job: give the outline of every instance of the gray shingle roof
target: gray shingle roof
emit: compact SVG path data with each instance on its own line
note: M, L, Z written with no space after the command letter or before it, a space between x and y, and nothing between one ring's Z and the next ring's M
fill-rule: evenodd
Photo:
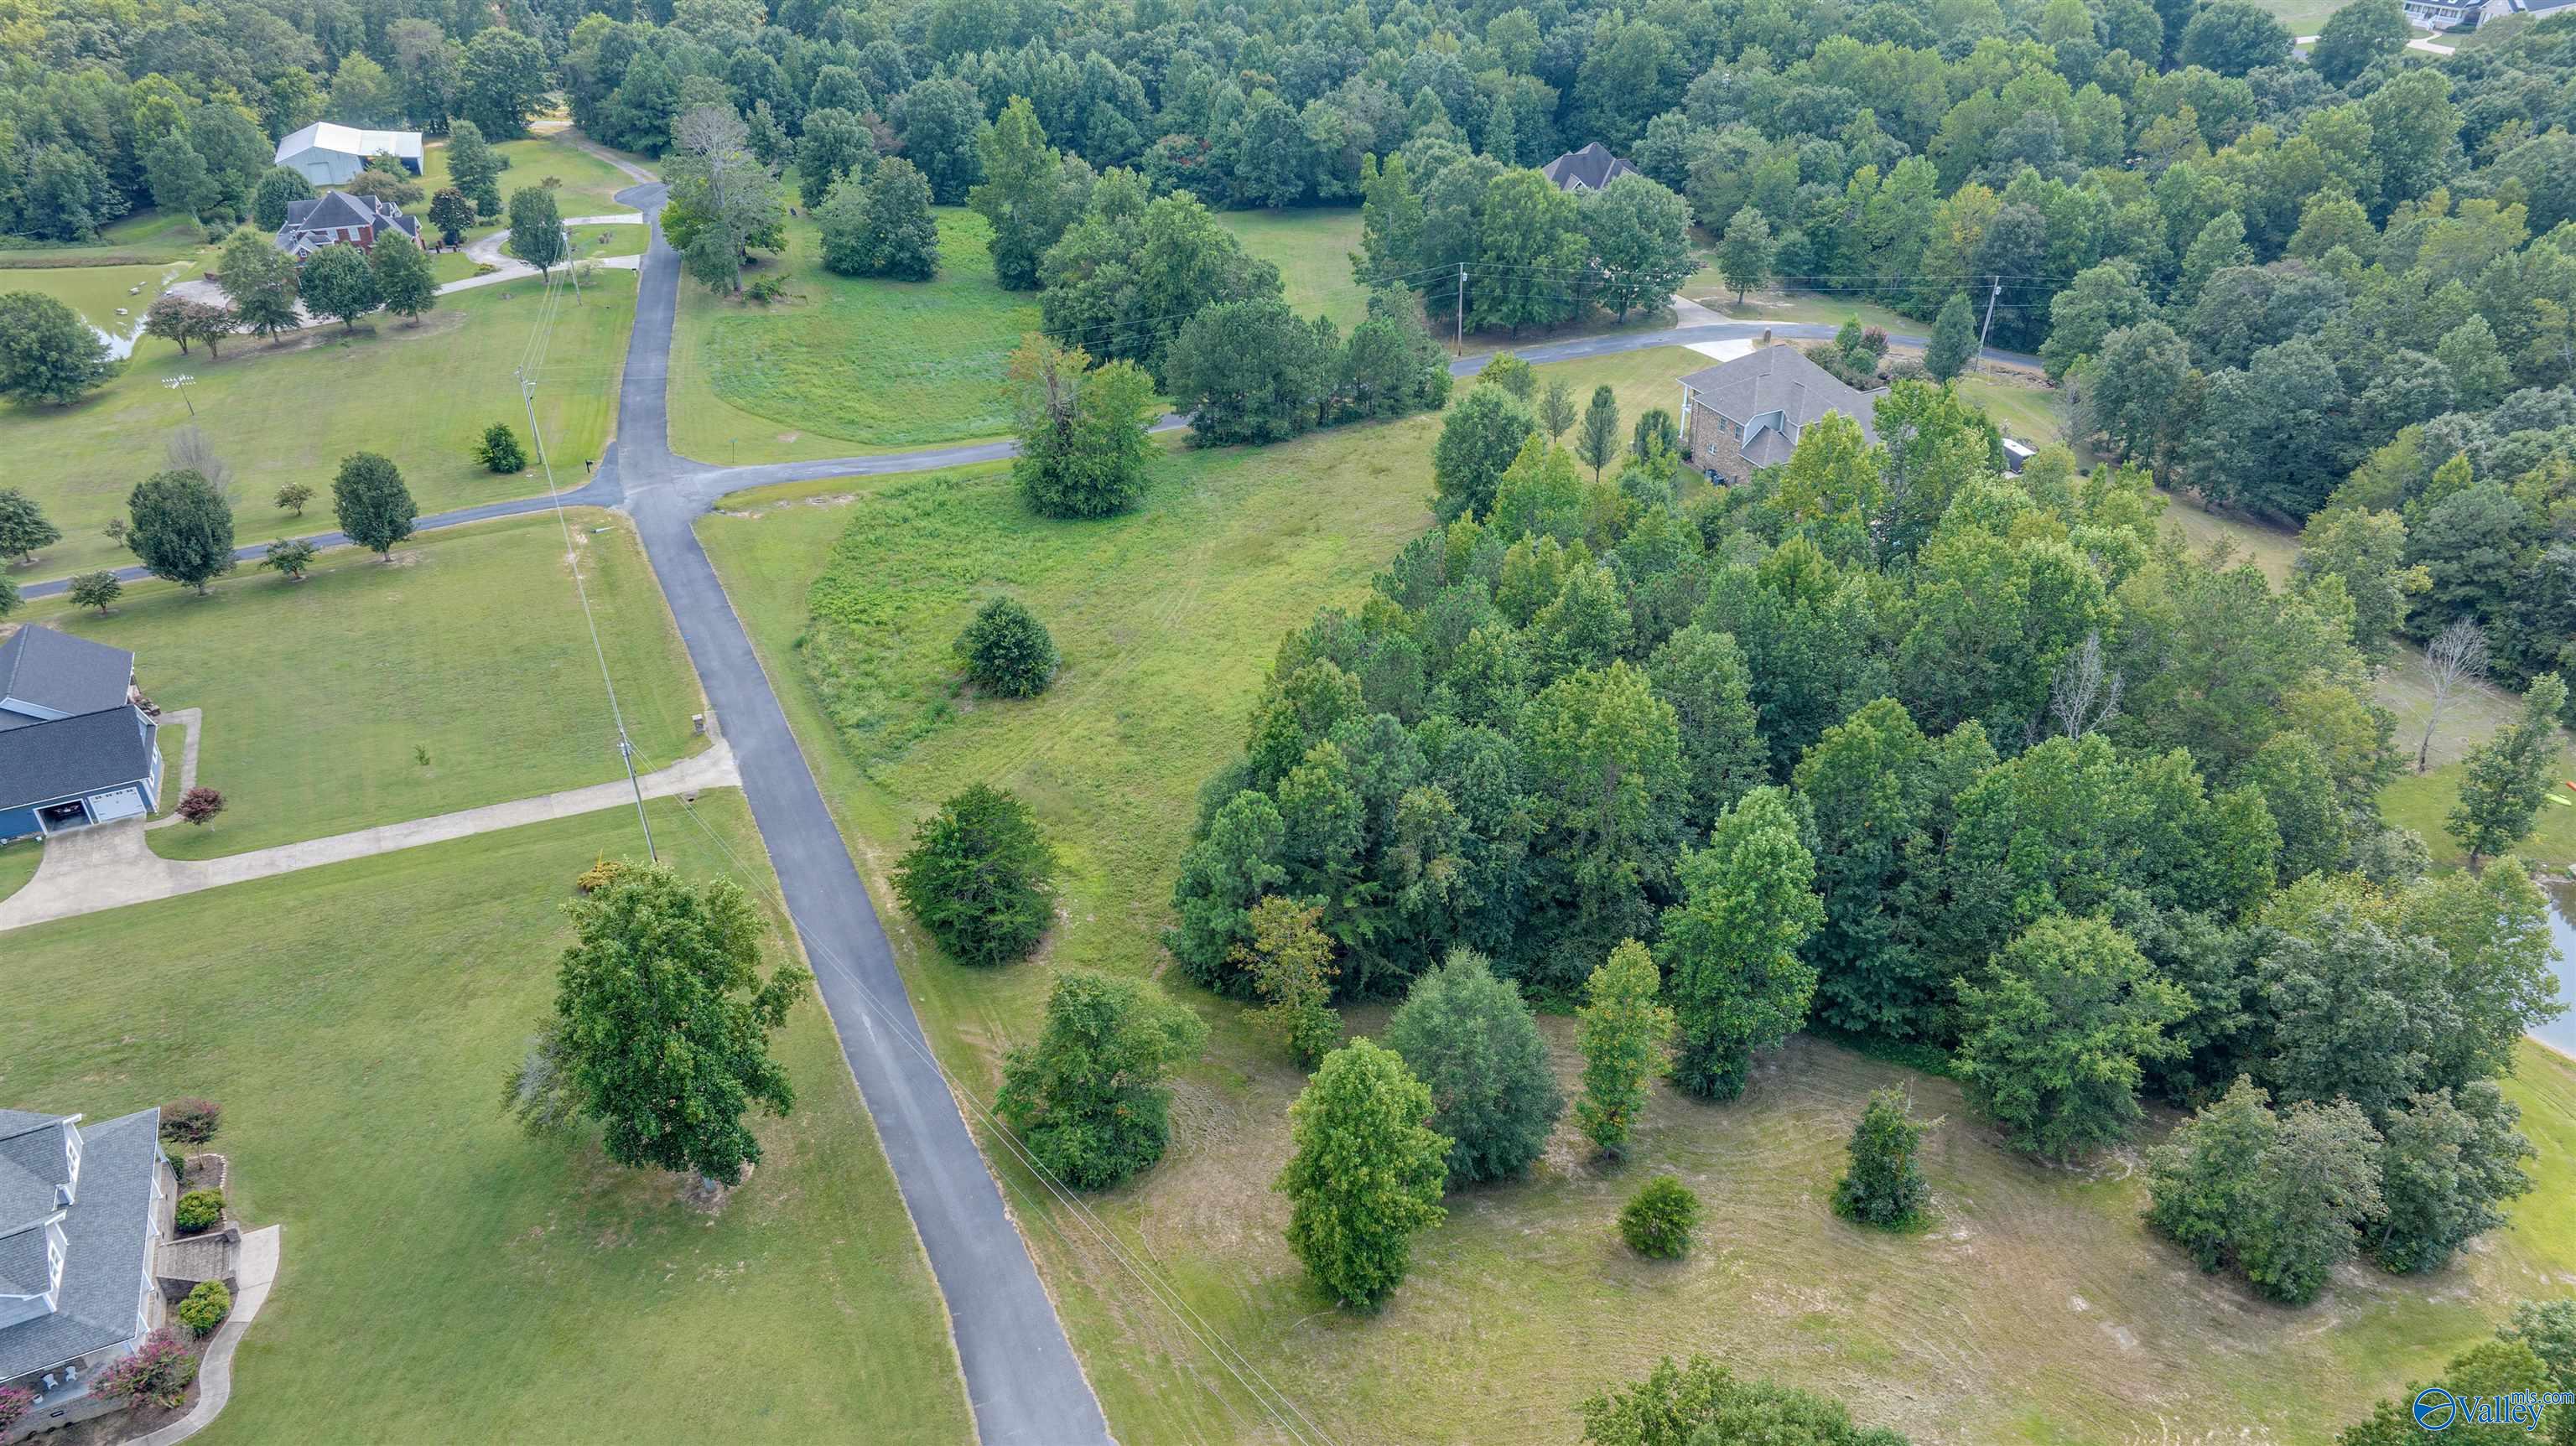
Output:
M1875 397L1844 384L1792 346L1775 344L1681 377L1681 385L1694 394L1696 401L1741 424L1773 411L1781 412L1792 429L1800 428L1831 412L1856 419L1868 440L1875 443ZM1749 452L1747 460L1758 466L1772 463Z
M1620 176L1639 173L1636 167L1614 155L1599 142L1593 142L1576 151L1563 154L1542 168L1542 174L1560 189L1566 189L1578 182L1587 189L1598 191Z
M43 1217L26 1223L12 1233L0 1236L0 1295L39 1295L50 1285L50 1263Z
M10 1229L48 1215L57 1206L57 1188L69 1178L68 1162L59 1131L61 1117L10 1111L10 1115L23 1123L16 1127L0 1127L0 1229Z
M11 699L59 714L84 714L115 708L125 703L134 671L134 656L131 652L30 624L0 645L0 704ZM27 726L43 719L0 706L0 730Z
M393 227L416 239L418 231L418 220L401 213L399 209L378 199L330 189L316 198L289 202L286 221L277 235L281 243L291 242L299 233L366 226Z
M154 1186L160 1166L157 1108L81 1129L82 1161L78 1200L62 1223L67 1249L57 1310L52 1314L0 1329L0 1381L43 1370L134 1337L152 1231Z
M0 808L15 808L132 783L151 777L154 745L140 710L129 706L0 731Z

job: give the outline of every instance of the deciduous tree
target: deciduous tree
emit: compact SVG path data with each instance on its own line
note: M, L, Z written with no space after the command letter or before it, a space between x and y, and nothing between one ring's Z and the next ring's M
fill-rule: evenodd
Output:
M900 858L895 874L896 893L909 911L952 958L971 965L994 965L1021 959L1034 949L1052 918L1056 857L1039 833L1028 805L1007 792L977 783L947 800L936 814L916 825L913 847Z
M1008 596L988 599L955 641L954 648L970 679L987 694L1008 698L1032 698L1047 689L1061 661L1048 629L1023 605Z
M1470 390L1447 414L1433 454L1434 514L1442 523L1490 511L1500 477L1518 456L1525 441L1538 427L1528 408L1504 388L1478 387Z
M358 452L343 459L334 480L334 510L341 530L353 541L377 552L382 560L390 561L391 548L411 536L417 515L416 506L394 462L378 453Z
M377 240L367 258L375 289L383 307L417 325L419 316L437 305L437 284L427 257L410 238L388 228Z
M2039 920L2016 937L1977 981L1956 980L1963 1034L1956 1061L1972 1104L2003 1127L2010 1144L2033 1154L2063 1162L2118 1142L2142 1114L2136 1098L2141 1058L2160 1057L2173 1049L2163 1030L2189 1007L2182 989L2158 977L2130 941L2108 922L2057 915Z
M1432 1092L1410 1074L1399 1055L1364 1038L1328 1054L1291 1109L1292 1156L1276 1185L1292 1201L1287 1243L1325 1294L1350 1307L1372 1311L1394 1292L1409 1270L1411 1240L1446 1217L1440 1202L1450 1141L1423 1124L1433 1110Z
M233 520L230 502L200 471L179 469L158 473L137 486L130 495L128 544L151 575L193 587L203 596L211 579L231 571L235 565Z
M113 376L117 368L100 336L70 307L54 297L31 291L0 292L0 396L21 402L69 403Z
M1439 966L1419 978L1387 1024L1385 1040L1429 1091L1434 1105L1428 1126L1449 1139L1448 1180L1454 1186L1519 1176L1540 1153L1564 1104L1529 1007L1511 982L1495 977L1483 955L1460 947Z
M1332 942L1317 925L1322 908L1273 895L1252 906L1245 918L1250 938L1236 947L1229 961L1240 975L1249 979L1253 995L1264 1003L1255 1016L1281 1043L1298 1066L1311 1071L1341 1039L1342 1023L1330 1003L1334 967Z
M1814 860L1801 839L1785 792L1767 787L1754 790L1719 818L1706 848L1684 852L1678 871L1685 901L1664 911L1660 947L1679 1029L1675 1079L1693 1093L1727 1100L1742 1094L1755 1052L1775 1048L1807 1017L1817 973L1798 951L1823 916L1814 891Z
M1652 1081L1662 1070L1675 1024L1673 1012L1659 1002L1660 974L1646 947L1632 938L1621 942L1587 980L1585 1005L1578 1011L1578 1045L1584 1057L1583 1090L1575 1105L1578 1124L1603 1154L1622 1154L1633 1135Z
M301 325L297 304L299 278L296 265L265 236L242 229L226 239L218 258L218 283L243 327L265 339Z
M1853 1222L1889 1228L1903 1227L1919 1218L1930 1192L1918 1158L1924 1127L1912 1118L1907 1097L1894 1089L1874 1091L1848 1143L1849 1166L1836 1187L1833 1203L1836 1213Z
M1585 410L1577 445L1577 454L1594 470L1596 483L1609 462L1618 458L1620 443L1620 414L1614 390L1606 384L1596 387Z
M554 192L541 185L519 188L510 194L508 212L510 234L506 245L510 254L550 277L551 268L567 259L568 246Z
M75 606L95 608L101 616L105 616L122 593L122 583L112 571L102 570L77 575L69 579L66 595Z
M1079 1190L1114 1188L1159 1161L1169 1141L1167 1072L1198 1053L1205 1040L1205 1026L1194 1013L1141 982L1077 969L1060 973L1049 995L1040 1036L1034 1044L1009 1052L995 1109L1048 1171Z
M2567 699L2567 686L2556 673L2536 677L2526 692L2520 716L2468 753L2458 800L2446 820L2445 829L2466 851L2473 870L2485 856L2506 852L2530 836L2540 806L2552 788L2559 749L2558 720Z
M60 540L61 530L49 521L32 498L19 488L0 488L0 559L15 557L23 563L33 564L37 550Z
M1141 494L1153 448L1147 429L1155 389L1151 378L1131 362L1113 362L1096 368L1082 348L1063 348L1041 334L1030 334L1010 359L1020 450L1012 462L1015 477L1032 510L1051 517L1097 517L1125 510Z

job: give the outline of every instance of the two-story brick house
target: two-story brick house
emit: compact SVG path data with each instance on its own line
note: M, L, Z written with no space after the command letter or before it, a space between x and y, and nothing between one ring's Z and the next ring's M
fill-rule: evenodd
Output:
M1715 482L1745 482L1754 470L1788 461L1803 429L1831 413L1851 417L1874 444L1875 404L1880 392L1859 392L1823 370L1793 345L1768 345L1682 377L1681 437L1686 456Z

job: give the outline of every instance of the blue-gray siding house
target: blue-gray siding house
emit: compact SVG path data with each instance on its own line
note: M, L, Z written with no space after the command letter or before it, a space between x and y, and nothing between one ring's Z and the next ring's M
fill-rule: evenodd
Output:
M90 1380L166 1320L167 1303L155 1271L159 1243L170 1234L173 1176L159 1144L159 1111L150 1109L85 1127L79 1118L0 1108L0 1385L27 1390L36 1400L6 1439L97 1415L107 1404L89 1395Z
M0 841L148 814L158 806L163 775L155 722L133 687L134 657L132 653L30 624L0 645Z

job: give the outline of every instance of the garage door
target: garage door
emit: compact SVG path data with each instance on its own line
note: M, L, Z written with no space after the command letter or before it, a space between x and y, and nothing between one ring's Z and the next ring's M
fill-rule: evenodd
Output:
M88 802L93 820L101 822L140 816L146 811L140 789L129 788L91 797Z

